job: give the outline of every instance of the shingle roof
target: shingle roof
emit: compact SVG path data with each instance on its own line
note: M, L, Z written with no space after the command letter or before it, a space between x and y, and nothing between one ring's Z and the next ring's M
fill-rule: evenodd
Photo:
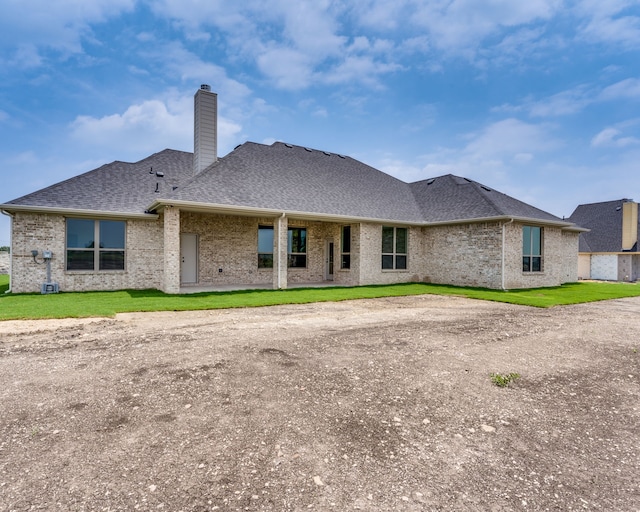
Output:
M144 213L145 209L162 193L170 190L193 175L192 160L194 156L190 153L166 149L135 163L116 161L93 170L8 202L5 206L28 206L127 213ZM155 172L161 172L164 176L158 177Z
M611 201L579 205L567 220L590 230L589 232L581 233L579 237L579 252L622 252L622 205L628 199L620 199ZM637 243L631 252L638 252Z
M452 175L447 175L409 184L349 157L278 142L268 146L247 141L194 177L192 167L193 154L171 150L164 150L136 163L115 162L1 205L8 210L12 205L128 213L143 213L153 205L159 206L172 201L202 205L240 207L411 223L450 222L465 220L512 217L534 219L542 222L563 223L561 219L474 181ZM157 177L156 172L162 172L164 177Z
M521 201L474 181L449 174L439 177L412 183L411 187L422 212L423 218L429 222L442 222L467 219L476 219L496 217L512 217L533 219L558 223L561 219Z
M415 222L422 221L421 211L413 199L408 184L349 157L282 143L275 143L270 146L248 142L243 144L166 197L166 199L270 209L293 212L309 212L321 214Z

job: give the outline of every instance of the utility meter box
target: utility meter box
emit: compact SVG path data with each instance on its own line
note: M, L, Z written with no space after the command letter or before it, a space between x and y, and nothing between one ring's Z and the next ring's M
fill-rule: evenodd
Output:
M59 291L59 287L58 283L43 283L41 286L41 294L45 294L58 293Z
M43 259L48 260L52 259L52 251L44 250L43 249L42 255Z

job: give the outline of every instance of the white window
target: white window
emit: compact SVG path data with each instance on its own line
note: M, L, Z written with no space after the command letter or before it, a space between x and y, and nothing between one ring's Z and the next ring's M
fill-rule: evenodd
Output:
M69 218L66 222L66 270L125 270L125 239L126 225L125 221L80 219Z
M541 272L543 268L542 263L542 254L543 230L541 227L531 226L523 226L523 272Z
M403 228L387 226L382 226L382 270L390 269L401 270L407 269L407 260L408 232L407 228Z

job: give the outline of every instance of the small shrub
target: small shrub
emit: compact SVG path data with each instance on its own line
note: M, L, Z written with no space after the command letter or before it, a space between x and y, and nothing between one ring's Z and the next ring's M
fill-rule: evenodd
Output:
M516 380L521 376L517 373L512 372L512 373L507 374L491 373L490 376L492 381L496 386L501 387L507 387L511 382Z

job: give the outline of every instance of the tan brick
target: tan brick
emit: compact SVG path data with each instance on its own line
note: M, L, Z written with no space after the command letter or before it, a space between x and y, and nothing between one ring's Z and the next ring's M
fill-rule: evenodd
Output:
M285 252L287 227L305 227L307 231L307 268L281 268L280 284L283 288L291 284L322 282L325 278L327 239L334 242L334 283L344 285L386 284L419 281L491 288L514 288L552 286L577 280L577 254L578 234L547 226L544 231L543 273L522 273L522 223L494 222L408 228L408 261L406 270L382 270L381 265L382 225L375 223L351 223L351 269L340 269L340 237L342 224L283 218L281 246ZM53 250L52 280L58 282L62 291L104 290L158 288L174 294L180 288L180 233L192 233L198 235L198 285L278 285L277 269L257 269L257 238L259 225L273 225L279 219L186 212L170 207L156 220L127 220L126 267L124 271L70 272L65 271L65 217L58 215L17 213L14 219L14 245L12 287L14 292L38 292L46 276L45 266L33 263L31 249ZM506 244L503 252L503 237Z

